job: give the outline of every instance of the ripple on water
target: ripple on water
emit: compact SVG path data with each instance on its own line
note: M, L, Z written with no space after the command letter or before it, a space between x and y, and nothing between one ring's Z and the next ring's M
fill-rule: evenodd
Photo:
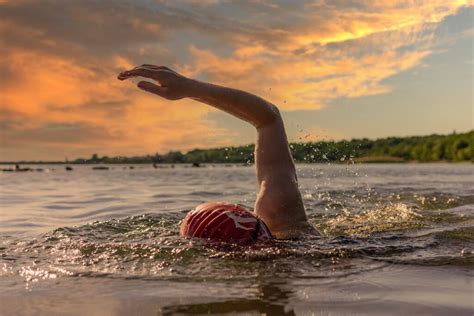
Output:
M468 265L473 263L473 256L471 252L473 229L472 217L452 215L448 218L427 212L414 211L405 205L391 205L354 215L343 213L332 217L310 216L311 221L319 220L318 226L327 236L302 240L279 240L273 243L247 247L225 244L213 244L197 239L191 240L178 237L180 222L186 212L174 212L153 215L149 214L95 222L81 226L60 228L32 239L16 241L5 241L0 250L3 274L22 276L28 285L43 279L66 276L182 280L193 282L200 280L249 280L263 274L304 279L320 279L340 277L380 268L393 263L406 263L422 265Z
M8 314L20 314L26 308L51 311L51 306L58 306L57 313L73 314L79 310L84 314L98 314L97 310L83 311L88 306L114 306L125 314L134 314L139 310L145 314L160 314L226 312L281 314L350 313L355 309L380 314L395 310L403 314L414 314L420 311L431 314L471 314L472 300L466 271L472 274L473 258L474 196L472 188L472 165L336 166L315 165L307 166L298 165L300 183L310 221L323 232L324 237L301 240L288 240L250 247L210 243L200 240L180 239L178 235L180 221L186 214L175 210L192 208L197 204L222 195L223 200L250 205L254 202L255 176L252 168L187 169L178 167L166 170L117 168L108 172L91 171L89 166L77 166L73 173L59 172L28 174L0 174L7 186L1 186L2 212L0 247L0 282L4 299L2 311ZM24 287L34 290L25 295Z

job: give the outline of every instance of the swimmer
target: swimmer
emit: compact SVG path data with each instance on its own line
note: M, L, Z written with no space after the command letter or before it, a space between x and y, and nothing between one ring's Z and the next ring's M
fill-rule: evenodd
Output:
M255 148L255 159L256 171L259 188L254 213L238 205L218 202L205 203L190 211L181 225L181 236L209 238L239 243L243 241L265 240L272 237L283 239L299 238L308 235L319 235L316 229L308 222L299 188L295 167L289 147L283 121L277 107L264 99L244 91L220 86L191 79L181 75L167 67L145 64L119 74L118 79L123 80L133 77L142 77L150 79L156 82L140 81L137 86L143 90L169 100L188 98L213 106L253 125L257 132L257 140Z

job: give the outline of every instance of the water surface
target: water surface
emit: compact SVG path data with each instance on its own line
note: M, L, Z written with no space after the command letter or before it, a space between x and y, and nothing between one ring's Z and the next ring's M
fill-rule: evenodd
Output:
M0 270L0 315L39 315L62 314L67 315L194 314L210 313L277 314L409 314L472 315L472 279L474 232L474 166L470 164L332 165L298 165L298 176L310 221L322 232L323 237L300 241L278 241L271 245L240 247L229 245L210 245L204 241L181 239L178 235L180 221L193 206L209 200L236 202L252 207L257 187L253 166L208 166L204 168L135 166L113 165L110 170L92 170L91 166L76 166L69 172L60 166L43 166L45 172L1 173Z

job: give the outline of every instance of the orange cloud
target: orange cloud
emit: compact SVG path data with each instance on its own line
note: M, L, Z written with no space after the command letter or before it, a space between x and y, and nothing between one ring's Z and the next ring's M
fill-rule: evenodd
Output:
M412 68L431 52L428 47L420 47L419 50L400 53L396 52L397 47L392 43L385 46L389 49L380 52L370 53L356 58L348 54L336 52L338 58L314 59L314 55L300 56L271 56L255 54L251 58L247 56L241 57L238 51L230 57L220 57L207 50L200 50L196 48L191 48L195 64L183 69L192 75L207 74L216 81L224 85L235 85L242 89L255 92L274 101L284 110L317 109L325 105L328 101L342 97L354 97L372 95L391 91L390 87L381 84L382 80L397 73ZM400 46L405 42L397 42ZM331 53L325 52L326 56Z
M436 25L447 16L455 13L460 7L468 5L468 1L420 1L415 4L411 1L359 1L369 7L371 11L341 10L334 8L321 8L320 1L306 5L308 20L321 21L324 14L332 14L320 25L306 23L298 27L284 31L279 29L269 31L269 38L274 39L281 35L279 42L270 42L264 37L255 43L254 37L247 39L239 34L237 46L230 56L221 57L210 49L201 49L191 46L190 51L193 57L194 63L184 68L191 75L203 74L223 84L235 84L244 89L253 91L278 103L285 110L316 109L323 107L328 101L343 97L358 97L390 92L391 88L381 82L386 78L419 65L423 59L431 53Z
M284 110L317 109L340 97L352 98L389 92L392 88L384 83L384 79L421 64L423 59L433 51L434 31L441 21L464 6L473 5L468 1L407 1L354 1L354 8L320 1L276 4L259 1L242 4L241 13L235 12L236 16L219 14L214 8L231 4L217 0L170 3L159 1L149 7L119 2L103 4L96 3L79 6L73 3L59 7L53 1L45 1L40 5L30 1L10 2L0 0L0 32L6 43L0 50L0 70L4 75L0 89L0 122L6 129L1 138L2 160L19 159L60 159L64 156L86 155L98 150L100 154L127 155L199 147L227 145L239 133L217 128L205 115L214 109L189 101L169 102L141 92L128 82L120 82L115 79L118 71L146 62L176 65L184 74L251 91L274 102Z
M207 107L197 105L190 101L168 102L139 91L131 82L121 82L116 79L117 71L112 67L98 70L84 67L61 58L48 55L35 56L26 52L15 51L11 53L3 65L15 74L15 83L2 88L2 97L0 105L0 120L10 120L9 130L2 135L3 150L31 145L31 141L51 148L62 158L70 150L93 148L99 149L102 154L115 154L128 155L166 150L172 148L181 149L196 146L209 146L220 142L223 131L213 128L211 124L202 121L202 117L207 111ZM112 59L118 67L128 66L129 62L120 56ZM72 133L79 133L88 137L73 137ZM4 160L10 159L7 155L0 157Z

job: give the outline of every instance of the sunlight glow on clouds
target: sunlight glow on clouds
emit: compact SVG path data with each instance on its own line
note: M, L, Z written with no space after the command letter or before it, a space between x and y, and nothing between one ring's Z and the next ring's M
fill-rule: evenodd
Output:
M190 76L251 91L274 102L284 110L318 110L337 98L349 98L385 93L393 89L382 80L418 65L434 51L435 31L439 23L463 7L470 5L468 1L382 1L300 1L249 1L238 4L228 1L121 1L107 2L83 1L67 2L23 1L0 1L0 67L2 82L0 89L0 126L2 130L0 160L27 159L62 159L66 157L88 156L94 152L111 155L127 155L151 153L161 151L226 145L239 134L219 127L204 118L212 108L187 100L171 103L143 93L129 83L120 82L115 79L118 71L143 63L166 64Z

